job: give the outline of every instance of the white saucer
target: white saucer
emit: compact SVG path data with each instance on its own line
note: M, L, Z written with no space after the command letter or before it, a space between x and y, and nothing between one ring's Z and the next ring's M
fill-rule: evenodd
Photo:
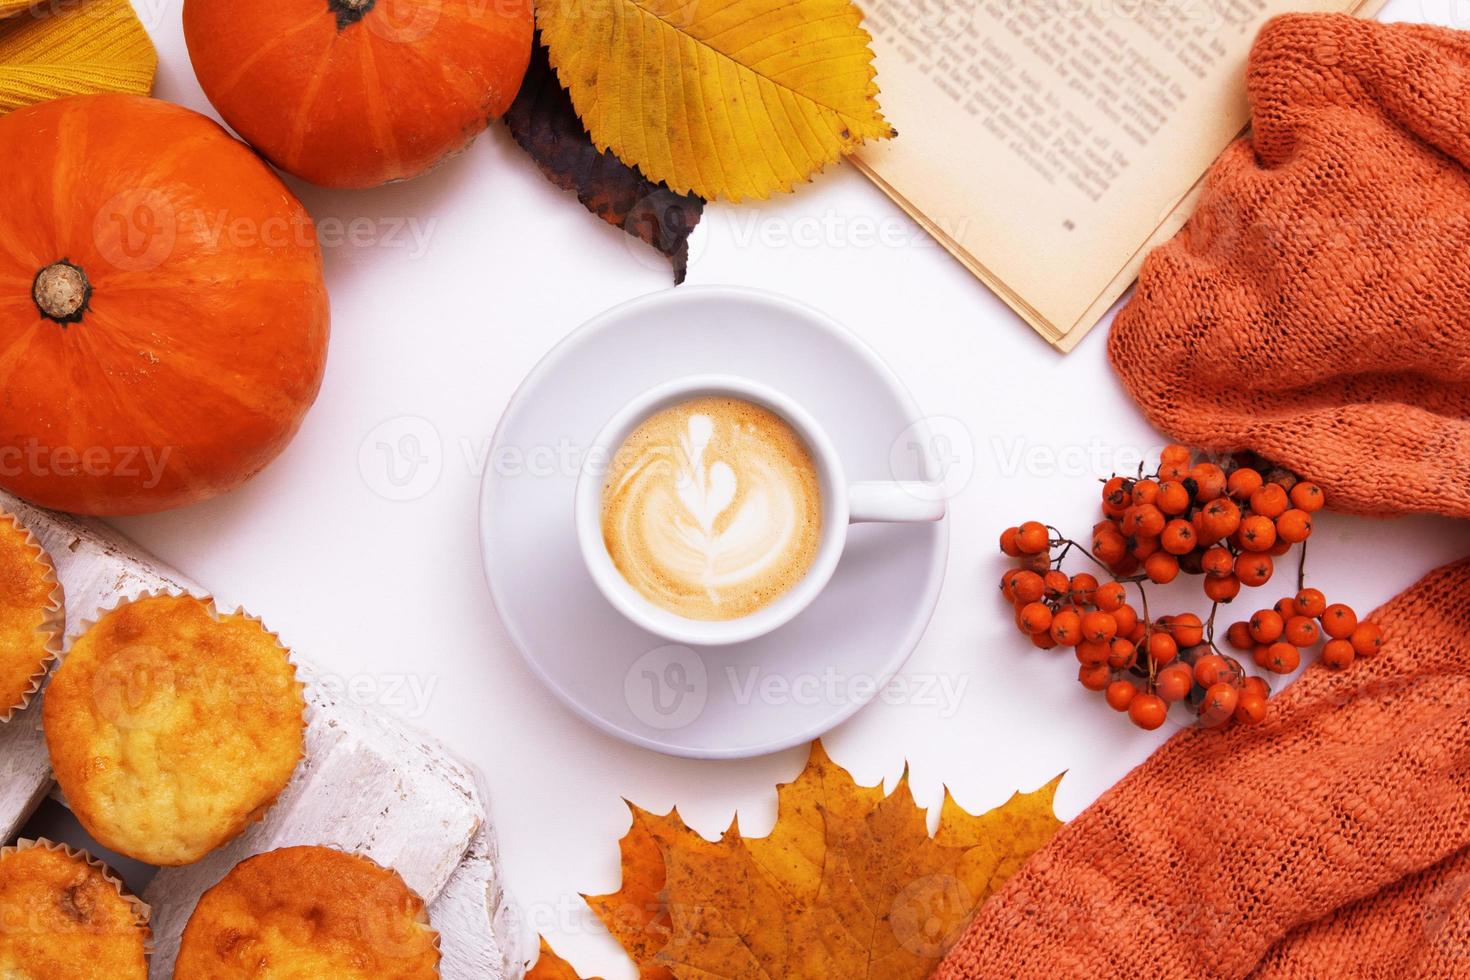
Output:
M505 627L533 672L576 713L611 735L660 752L696 758L736 758L765 754L809 741L844 721L878 693L913 651L937 603L947 555L948 524L856 525L830 585L800 617L773 633L741 645L693 648L673 646L633 625L611 607L595 586L580 557L573 521L573 494L582 454L606 421L637 393L673 377L710 372L741 375L779 389L805 407L829 435L852 480L923 480L936 471L920 412L903 385L873 351L829 317L789 299L744 288L683 286L616 306L574 331L539 363L512 397L495 434L481 497L481 541L490 590Z

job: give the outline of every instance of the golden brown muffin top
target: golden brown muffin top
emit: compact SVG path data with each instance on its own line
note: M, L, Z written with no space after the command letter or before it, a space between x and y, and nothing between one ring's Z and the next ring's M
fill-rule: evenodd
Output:
M61 591L49 558L28 531L12 516L0 510L0 721L5 720L13 710L26 705L59 648Z
M303 754L305 701L287 652L259 621L240 613L220 615L210 601L184 596L152 596L113 609L75 641L48 688L42 715L53 768L66 799L83 826L106 847L147 863L169 866L190 863L237 836L248 824L261 818L285 787Z
M22 980L146 980L146 951L150 936L144 906L120 893L119 885L85 855L44 844L0 851L0 977Z
M365 858L324 847L302 846L268 852L242 862L201 898L184 932L175 969L175 980L224 980L268 977L272 980L431 980L439 975L438 935L430 928L424 902L406 886L398 874Z

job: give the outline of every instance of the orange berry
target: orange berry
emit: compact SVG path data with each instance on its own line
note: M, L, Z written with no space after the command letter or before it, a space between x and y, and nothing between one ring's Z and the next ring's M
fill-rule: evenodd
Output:
M1274 557L1280 557L1288 553L1292 546L1292 542L1282 540L1278 535L1277 542L1265 553Z
M1127 480L1122 477L1114 476L1104 483L1102 498L1102 508L1105 515L1115 518L1120 517L1131 503L1131 491Z
M1325 504L1325 495L1321 488L1313 483L1304 481L1298 483L1290 490L1289 495L1290 502L1297 508L1309 514L1319 511Z
M1049 543L1049 532L1045 525L1035 521L1028 521L1019 526L1016 541L1017 546L1023 554L1038 554L1047 550Z
M1116 620L1110 613L1099 611L1092 611L1083 616L1082 627L1084 637L1089 640L1102 643L1110 643L1116 634L1117 628Z
M1161 463L1157 476L1161 482L1173 481L1182 481L1189 476L1190 467L1187 461L1180 462L1167 462Z
M1314 618L1322 615L1327 607L1326 597L1320 590L1313 588L1305 588L1298 592L1295 598L1296 611L1300 615Z
M1126 637L1133 632L1138 623L1137 611L1130 605L1125 603L1111 611L1117 624L1118 635Z
M1168 463L1188 463L1192 457L1192 452L1189 447L1176 443L1164 445L1160 452L1160 461Z
M1155 690L1161 699L1171 703L1183 700L1188 697L1194 685L1194 674L1190 665L1180 662L1175 662L1159 670L1155 678Z
M1220 497L1209 502L1201 512L1203 526L1210 536L1217 540L1225 538L1234 533L1241 523L1242 517L1241 512L1237 504L1227 497Z
M1380 627L1370 622L1362 622L1353 631L1349 639L1357 655L1362 656L1370 656L1378 652L1382 643L1382 632Z
M1094 600L1096 591L1099 586L1098 579L1093 575L1085 572L1074 575L1070 580L1070 594L1072 601L1084 604L1092 604Z
M1275 524L1270 518L1257 514L1253 514L1244 518L1239 525L1239 538L1242 549L1254 552L1263 552L1268 550L1276 543L1277 535Z
M1095 605L1104 612L1113 612L1126 604L1127 594L1126 587L1120 582L1109 582L1098 587L1095 594Z
M1112 674L1104 663L1099 665L1079 667L1078 676L1079 681L1085 688L1095 691L1101 691L1106 688Z
M1105 693L1105 698L1110 707L1119 712L1127 711L1132 701L1138 694L1138 688L1131 680L1120 679L1111 682L1107 687Z
M1171 618L1170 627L1173 637L1181 647L1190 647L1199 645L1203 640L1204 630L1203 623L1199 616L1192 613L1182 613Z
M1274 483L1265 483L1249 496L1249 508L1252 513L1274 520L1288 509L1290 503L1287 491L1278 484Z
M1232 718L1238 705L1239 695L1236 689L1228 683L1220 682L1208 686L1203 700L1200 705L1199 714L1201 724L1207 727L1215 727L1224 724Z
M1116 637L1109 646L1109 652L1106 659L1109 667L1115 670L1125 670L1130 669L1137 664L1137 649L1135 644L1131 641L1122 637Z
M1294 508L1287 511L1276 519L1276 528L1277 536L1282 540L1295 544L1306 540L1311 535L1313 528L1311 516L1307 512Z
M1224 578L1208 577L1204 579L1203 590L1207 597L1214 602L1223 603L1232 601L1239 593L1241 589L1241 582L1236 575L1232 574Z
M1201 568L1205 574L1214 577L1222 577L1232 574L1234 567L1234 559L1227 548L1217 546L1207 549L1201 558Z
M1000 587L1004 598L1011 603L1015 603L1016 601L1012 587L1012 578L1016 571L1015 569L1005 571L1002 576Z
M1256 641L1251 632L1249 623L1242 621L1231 624L1226 633L1226 639L1229 644L1236 649L1249 652L1256 645Z
M1297 616L1287 620L1283 636L1286 641L1296 647L1307 647L1316 643L1320 636L1320 631L1317 622L1305 616Z
M1005 554L1011 557L1019 557L1022 552L1017 542L1018 528L1014 527L1009 527L1003 531L1000 537L1000 550Z
M1165 551L1174 556L1186 554L1194 549L1197 539L1195 529L1189 521L1179 518L1175 518L1167 523L1160 537L1161 545Z
M1290 673L1296 670L1300 663L1300 650L1288 642L1279 641L1270 645L1267 656L1266 669L1282 674Z
M1302 613L1293 597L1285 597L1277 602L1274 607L1275 611L1285 620Z
M1243 690L1239 695L1233 717L1236 722L1245 725L1253 725L1260 724L1265 719L1267 711L1267 701L1265 696L1248 690Z
M1135 482L1132 488L1131 497L1134 505L1153 504L1159 492L1159 483L1151 479L1142 479Z
M1031 639L1034 645L1040 649L1047 650L1054 649L1057 645L1049 631L1045 631L1032 634Z
M1195 495L1196 500L1202 503L1208 503L1220 497L1225 491L1227 479L1223 469L1214 463L1203 462L1194 466L1190 471L1190 477L1195 480L1197 487Z
M1094 536L1092 549L1094 557L1104 564L1112 564L1123 558L1128 552L1128 544L1123 535L1115 530L1106 530L1098 533Z
M1269 684L1262 678L1255 676L1246 676L1242 683L1242 694L1254 693L1264 700L1269 699L1271 691Z
M1077 661L1084 666L1094 666L1106 663L1112 647L1107 643L1085 640L1077 645L1075 653Z
M1225 658L1217 654L1205 654L1194 661L1194 674L1198 683L1207 688L1225 681L1232 680L1233 669Z
M1283 636L1286 619L1278 612L1274 610L1262 610L1254 613L1249 622L1251 636L1259 643L1268 644L1278 640Z
M1019 615L1019 623L1027 632L1033 634L1050 629L1053 623L1053 614L1049 607L1042 603L1033 601L1022 608Z
M1270 580L1274 572L1274 562L1269 554L1253 553L1239 555L1234 562L1234 572L1244 585L1252 587L1260 587Z
M1346 639L1331 639L1324 646L1322 652L1322 660L1325 665L1335 670L1344 669L1351 665L1356 656L1356 652L1351 643Z
M1166 584L1174 580L1179 572L1179 563L1176 556L1165 551L1159 551L1149 556L1144 563L1144 570L1150 581L1159 584Z
M1263 485L1264 480L1258 470L1246 467L1240 467L1230 474L1227 483L1228 492L1236 501L1245 502L1249 500L1253 493Z
M1163 532L1168 520L1164 514L1156 505L1150 504L1136 506L1135 535L1146 537L1157 537Z
M1327 607L1320 616L1323 631L1329 638L1347 640L1359 624L1355 613L1347 604L1336 603Z
M1179 648L1175 639L1167 633L1155 630L1148 635L1147 644L1147 650L1150 660L1156 665L1165 665L1174 661L1177 657Z
M1139 561L1145 561L1162 548L1158 537L1146 537L1135 537L1130 550L1130 554Z
M1132 699L1128 711L1130 719L1139 728L1150 731L1155 730L1162 726L1167 717L1168 705L1157 695L1142 693Z
M1067 609L1056 613L1053 617L1050 629L1051 635L1058 644L1069 646L1075 646L1082 641L1081 616L1074 611Z
M1053 600L1061 599L1070 590L1070 578L1062 571L1053 569L1042 574L1046 597Z
M1042 577L1035 572L1027 570L1017 570L1010 576L1010 585L1014 600L1019 603L1032 603L1042 598L1045 589Z
M1164 515L1175 516L1183 514L1188 510L1191 502L1189 492L1179 480L1169 480L1160 484L1158 493L1153 503Z

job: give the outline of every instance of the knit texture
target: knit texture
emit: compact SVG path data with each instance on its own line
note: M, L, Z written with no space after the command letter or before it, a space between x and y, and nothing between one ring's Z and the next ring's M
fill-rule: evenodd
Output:
M1247 72L1254 134L1231 145L1209 173L1204 198L1180 235L1148 256L1133 301L1116 317L1108 353L1131 395L1152 423L1187 444L1212 449L1249 448L1322 484L1335 509L1367 514L1438 512L1470 517L1470 146L1470 33L1417 25L1384 25L1341 16L1292 15L1271 21L1258 37Z
M1217 450L1252 449L1323 484L1334 506L1365 514L1435 512L1470 517L1470 67L1470 35L1435 28L1376 24L1339 16L1287 16L1266 25L1252 54L1247 78L1255 128L1213 166L1197 213L1175 239L1148 257L1135 296L1114 324L1109 351L1117 371L1150 420L1179 441ZM1181 732L1061 831L987 904L934 976L942 979L1079 977L1300 980L1470 977L1470 558L1435 571L1371 616L1385 631L1382 651L1338 673L1316 664L1274 699L1265 724Z
M128 0L88 0L39 5L34 9L7 10L4 0L0 2L0 58L0 114L44 100L72 95L114 91L143 95L150 93L157 66L156 51Z

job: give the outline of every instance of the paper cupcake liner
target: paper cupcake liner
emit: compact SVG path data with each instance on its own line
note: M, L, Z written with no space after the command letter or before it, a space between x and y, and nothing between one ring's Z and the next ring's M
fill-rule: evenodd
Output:
M60 658L65 627L65 605L64 590L51 557L35 534L15 515L0 508L0 521L7 521L25 536L25 544L33 551L34 559L46 570L42 580L52 585L47 605L43 610L43 619L36 631L46 638L43 656L34 675L17 703L9 706L0 705L0 724L8 723L18 714L28 708L42 688L50 671Z
M303 746L293 771L293 780L305 758L305 733L308 727L311 707L306 684L289 648L282 643L278 633L269 629L261 619L239 607L232 613L221 613L213 597L208 595L201 596L179 589L142 590L134 595L121 596L111 606L99 609L93 618L84 618L79 621L77 632L69 639L67 650L102 620L114 613L132 604L150 599L169 597L191 599L201 604L209 616L218 623L230 616L239 616L259 626L266 635L272 639L291 670L295 689L303 704L301 723ZM245 825L235 837L220 842L214 850L225 846L245 832L250 825L261 822L278 801L281 794L292 782L288 779L286 785L272 798L247 815Z
M78 860L101 873L105 881L116 890L117 894L132 909L137 927L145 931L144 946L145 957L151 959L154 952L154 943L151 928L152 908L133 894L110 867L84 850L43 838L30 839L21 837L12 845L0 847L0 858L31 849L41 849L61 854L73 861Z

